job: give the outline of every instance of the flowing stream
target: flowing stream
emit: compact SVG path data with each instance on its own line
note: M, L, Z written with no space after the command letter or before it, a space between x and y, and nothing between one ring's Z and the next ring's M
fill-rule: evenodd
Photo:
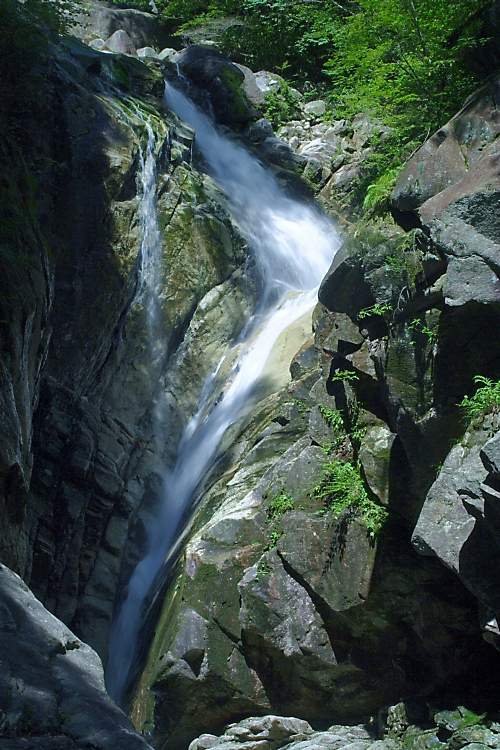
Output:
M205 160L211 175L226 194L232 216L249 245L254 257L261 290L258 306L239 338L236 360L225 383L221 386L216 372L208 377L201 392L196 412L188 423L179 445L176 464L165 476L164 499L158 516L148 531L148 547L146 555L137 565L129 581L126 595L112 627L106 676L108 689L117 702L123 701L129 673L135 657L146 605L158 583L159 572L164 574L169 560L175 559L186 531L186 516L200 486L217 459L221 441L228 427L247 415L252 407L252 397L265 371L266 364L280 335L309 311L315 303L318 287L330 264L339 242L335 228L315 207L293 199L285 194L270 171L251 154L219 131L210 119L182 91L166 84L166 105L195 131L196 143ZM157 227L155 211L149 211L151 219ZM147 236L149 229L143 226L143 237ZM143 189L143 204L148 192Z

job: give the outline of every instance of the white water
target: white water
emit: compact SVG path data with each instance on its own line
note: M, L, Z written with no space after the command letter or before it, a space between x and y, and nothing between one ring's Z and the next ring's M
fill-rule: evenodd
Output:
M139 153L140 168L138 189L140 200L138 209L141 243L137 293L135 303L143 305L146 314L148 357L154 362L156 346L160 331L158 291L160 284L162 242L158 224L157 205L157 181L155 151L155 135L150 123L145 122L146 131L148 136L145 157L141 147ZM137 638L141 622L141 605L144 597L140 594L144 587L149 588L152 582L142 578L141 567L146 558L136 568L128 586L127 597L113 622L106 673L106 677L109 693L119 701L133 657L133 648ZM164 432L155 413L154 425L156 441ZM123 644L131 644L132 652L128 655L123 653ZM155 541L150 534L150 546Z
M155 152L155 141L154 132L150 124L146 122L147 138L146 158L140 148L140 167L141 197L139 207L139 214L141 238L141 244L138 298L145 305L147 317L149 346L154 350L155 338L158 333L158 293L162 244L158 223L156 195L157 182Z
M338 236L332 224L313 207L287 197L273 176L254 156L219 132L210 120L184 94L167 84L166 101L169 108L194 129L197 145L207 163L210 173L227 195L231 212L254 255L262 289L262 298L238 345L240 354L220 394L216 372L208 377L200 396L198 409L188 424L179 446L177 463L165 478L164 500L159 516L148 532L148 552L135 568L128 585L127 594L112 628L107 675L108 690L117 701L123 700L128 674L134 659L146 603L167 560L174 557L179 547L186 515L197 490L214 465L223 436L230 425L243 418L253 406L252 395L262 376L268 359L279 336L311 308L316 300L317 288L327 270L338 245Z

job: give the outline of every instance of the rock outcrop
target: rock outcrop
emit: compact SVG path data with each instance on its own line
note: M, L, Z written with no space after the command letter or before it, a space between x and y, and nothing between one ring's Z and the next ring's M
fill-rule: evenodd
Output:
M17 575L0 563L0 736L0 747L10 750L71 750L86 747L107 750L118 747L124 750L147 750L151 747L134 730L128 719L106 694L102 664L96 653L42 606Z
M238 128L247 123L257 114L246 94L244 84L245 76L241 68L231 62L223 55L213 48L199 45L193 45L187 47L170 59L175 67L175 74L178 71L195 85L193 95L208 95L217 120L224 124Z
M88 44L96 39L106 40L118 31L122 31L126 33L134 49L142 48L147 45L162 48L172 44L172 39L167 26L163 23L160 17L153 14L131 8L124 8L118 7L112 3L101 0L83 0L83 2L75 6L71 32Z

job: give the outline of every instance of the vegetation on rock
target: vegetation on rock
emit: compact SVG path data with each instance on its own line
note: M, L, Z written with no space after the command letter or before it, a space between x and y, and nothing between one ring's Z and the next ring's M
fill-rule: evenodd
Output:
M474 378L474 383L479 386L475 393L471 396L465 395L460 405L468 422L478 417L485 416L486 414L500 411L500 381L495 381L482 375L476 375Z
M371 538L376 538L382 529L388 517L387 511L370 499L366 489L358 467L352 463L335 459L324 464L319 482L313 489L312 493L315 498L323 502L327 511L331 511L335 516L339 516L345 511L351 511L361 517Z

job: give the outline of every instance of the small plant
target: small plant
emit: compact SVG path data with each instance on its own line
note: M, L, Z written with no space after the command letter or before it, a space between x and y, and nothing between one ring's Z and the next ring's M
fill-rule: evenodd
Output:
M344 428L343 419L341 414L338 410L332 409L324 405L319 405L319 410L321 414L324 419L329 425L335 433L339 433L343 432Z
M432 329L428 326L421 319L416 318L411 321L409 328L414 331L422 334L426 337L430 345L433 346L437 343L438 339L438 332Z
M350 438L355 449L359 449L361 443L367 431L367 427L355 427L350 434Z
M260 581L271 573L272 569L268 561L261 558L258 563L257 568L257 573L256 575L257 581Z
M310 410L310 408L306 402L300 399L294 399L294 403L297 409L301 415L306 415Z
M372 317L383 317L393 312L393 306L387 303L376 303L370 307L364 308L358 313L358 319L361 320Z
M390 198L395 185L397 177L402 168L398 166L391 169L384 173L374 182L368 186L363 203L363 209L366 211L371 211L375 213L383 213L389 209Z
M265 551L269 551L276 548L279 541L283 534L283 530L281 529L275 529L270 532L267 543L265 547Z
M359 380L359 375L351 370L337 370L330 378L332 382L355 382Z
M271 501L267 509L268 523L271 523L279 519L287 512L294 509L294 500L289 494L282 492L274 497Z
M459 404L463 411L468 422L477 417L485 415L489 413L497 413L500 409L500 381L494 381L482 375L476 375L473 382L480 387L478 388L473 396L465 396Z
M321 449L322 449L323 454L327 457L334 451L337 446L337 441L329 441L323 445Z
M359 513L365 525L369 536L373 539L377 537L386 521L388 516L387 511L370 499L366 490L358 467L349 462L334 460L323 465L322 473L319 483L313 488L312 495L317 499L323 501L326 510L337 516L347 510Z
M270 502L267 509L267 522L270 527L268 535L267 543L265 547L266 551L276 548L279 540L283 534L283 530L281 524L282 517L288 512L294 509L295 506L293 498L287 493L283 491L274 497Z

